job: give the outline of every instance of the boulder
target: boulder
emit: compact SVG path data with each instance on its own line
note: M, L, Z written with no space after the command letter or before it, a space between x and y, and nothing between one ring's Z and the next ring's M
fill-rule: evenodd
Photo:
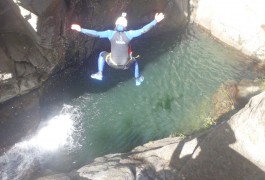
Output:
M179 176L184 179L264 179L265 175L264 170L265 160L264 156L265 144L264 140L265 134L265 92L264 92L252 98L246 106L237 113L228 121L222 124L217 127L203 139L201 141L198 145L193 154L198 154L197 156L189 160L185 166L181 170Z

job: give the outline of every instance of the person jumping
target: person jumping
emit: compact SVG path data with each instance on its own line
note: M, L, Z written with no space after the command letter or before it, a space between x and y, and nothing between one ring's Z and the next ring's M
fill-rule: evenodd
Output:
M136 30L132 30L126 31L127 25L126 13L122 13L122 15L116 20L115 24L116 26L114 30L98 31L87 29L81 28L81 26L77 24L72 24L71 29L85 34L89 36L103 38L108 38L111 44L111 52L102 51L99 55L98 60L98 72L91 75L91 78L99 80L103 80L103 71L105 62L113 68L120 69L129 69L130 65L134 65L134 74L136 81L136 86L140 86L144 79L144 78L139 72L139 68L138 64L136 60L132 55L129 46L130 41L134 38L139 36L147 32L152 28L159 22L164 19L164 13L156 13L154 20L140 29Z

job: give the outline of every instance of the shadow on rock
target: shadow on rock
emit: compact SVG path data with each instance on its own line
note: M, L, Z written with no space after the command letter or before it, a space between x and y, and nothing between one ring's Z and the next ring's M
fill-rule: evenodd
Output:
M170 165L176 169L179 175L175 179L241 179L265 179L265 172L257 165L259 160L254 163L255 157L253 157L246 152L249 147L241 140L248 141L247 137L251 136L255 137L259 135L254 133L248 134L247 129L242 128L243 124L251 120L256 121L254 120L260 121L262 118L262 113L253 115L256 119L251 117L252 115L245 116L245 111L255 111L256 108L254 104L251 108L247 106L242 110L231 118L230 121L224 122L211 130L205 135L200 136L194 139L187 139L180 142L177 146L173 154ZM234 129L238 129L236 137ZM263 151L260 149L252 148L258 151ZM257 123L253 122L251 123L255 124ZM248 160L252 158L252 161ZM258 142L258 137L256 141ZM233 126L233 129L230 127Z

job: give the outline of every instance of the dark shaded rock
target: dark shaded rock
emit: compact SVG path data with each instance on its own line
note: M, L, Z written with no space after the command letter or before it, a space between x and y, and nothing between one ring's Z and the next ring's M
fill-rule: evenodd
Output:
M38 126L40 118L39 95L37 91L33 92L33 93L13 99L1 104L0 105L0 147L7 148L19 141L24 137L31 134Z
M34 31L23 19L19 13L19 9L14 3L10 1L6 2L1 1L0 5L0 9L6 9L1 17L1 22L3 26L0 27L0 54L3 64L1 62L1 73L9 74L11 78L5 79L0 79L0 85L1 89L0 102L2 102L12 98L18 95L24 94L40 86L45 79L47 73L51 73L52 68L52 64L44 57L40 48L36 45L37 35Z
M0 74L7 73L14 74L14 70L13 68L14 64L11 60L10 62L9 59L0 46L0 65L1 63L0 70ZM0 80L4 80L2 79L0 79Z
M25 76L36 72L36 69L31 64L23 62L19 63L15 63L15 68L17 76L18 77Z
M17 80L13 79L6 81L1 83L0 86L0 97L2 101L5 101L10 99L16 96L18 96L16 95L20 93L19 88Z
M35 73L36 74L33 74L26 76L21 80L19 85L20 87L20 91L26 93L35 88L39 86L37 85L41 85L39 84L41 79L41 78L39 74Z

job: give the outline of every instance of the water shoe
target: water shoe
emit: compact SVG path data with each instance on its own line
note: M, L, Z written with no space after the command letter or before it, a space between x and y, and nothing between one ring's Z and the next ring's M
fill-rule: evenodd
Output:
M102 80L103 77L102 72L98 72L96 73L91 75L91 78L99 80Z
M136 78L136 86L140 86L143 81L144 81L144 77L141 75L140 77Z

